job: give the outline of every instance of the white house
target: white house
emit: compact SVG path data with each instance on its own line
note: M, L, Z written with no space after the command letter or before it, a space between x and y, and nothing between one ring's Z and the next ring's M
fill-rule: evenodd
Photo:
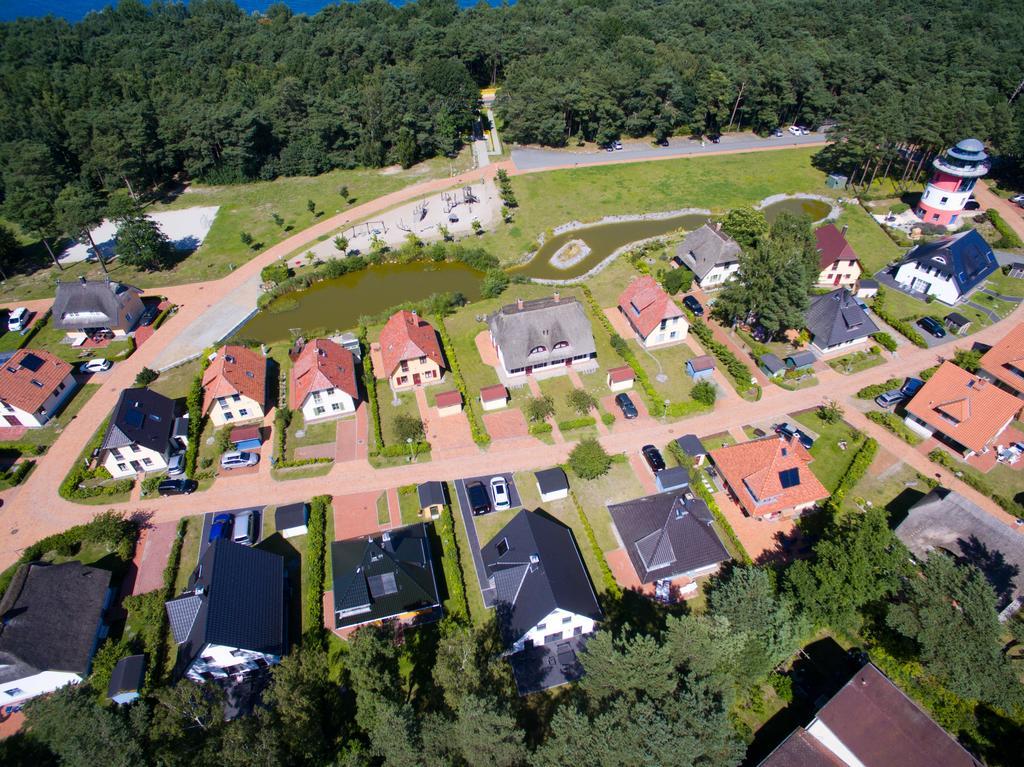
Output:
M111 572L71 561L62 564L30 563L19 567L0 603L0 715L19 709L23 703L36 696L49 693L68 684L77 684L89 675L94 652L107 633L104 615L115 593L110 587Z
M47 351L23 349L17 351L0 369L0 414L3 420L1 425L35 428L43 426L57 412L77 387L72 365Z
M267 406L266 359L259 354L242 346L226 345L218 349L203 376L202 385L204 394L203 411L209 414L211 420L216 427L243 422L263 419Z
M231 677L240 678L278 663L286 651L285 584L284 558L279 555L219 538L206 549L183 594L165 603L170 625L178 649L174 678L186 677L198 683Z
M301 410L306 423L347 415L355 412L358 395L355 358L351 352L331 340L317 339L305 345L296 358L292 367L289 394L289 405L292 410Z
M503 374L508 378L523 376L542 371L562 372L574 365L585 365L592 368L597 356L596 347L587 315L581 304L573 298L562 299L557 291L552 297L528 301L519 300L514 304L504 306L487 318L492 343L496 350Z
M124 337L137 326L145 311L140 288L107 279L94 281L88 281L83 276L76 282L58 282L51 314L53 327L66 331L67 335L74 343L79 344L96 331L106 330L118 337Z
M998 267L993 250L976 230L972 229L965 232L918 245L911 249L896 268L894 278L897 283L906 289L919 294L929 295L946 304L953 305L964 299L984 282Z
M689 233L676 250L676 258L694 273L698 284L704 291L720 287L737 273L739 268L741 249L738 243L721 230L721 223L707 224Z
M686 337L689 326L683 312L672 300L652 276L644 275L633 280L618 299L618 309L627 320L642 346L649 348L682 341Z
M178 402L145 388L131 388L122 391L100 446L99 461L115 478L131 477L141 472L154 472L167 469L170 457L187 449L188 429L187 414L181 416Z

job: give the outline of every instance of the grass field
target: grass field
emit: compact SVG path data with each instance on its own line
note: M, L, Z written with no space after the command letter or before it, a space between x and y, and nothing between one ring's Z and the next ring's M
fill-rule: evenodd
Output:
M376 381L377 397L381 421L382 433L385 444L391 445L398 444L399 441L395 433L395 419L400 413L419 419L419 411L417 406L415 394L411 391L394 393L386 381ZM393 404L397 396L398 405Z
M864 435L851 427L843 421L833 424L826 423L819 418L815 410L792 416L794 419L814 432L817 436L810 452L814 460L811 465L812 471L830 493L834 490L846 472L854 456L864 441ZM845 442L845 449L840 446L840 442Z
M865 278L870 276L903 255L904 249L896 245L872 217L859 205L845 205L844 211L834 223L841 230L843 226L847 226L846 238L857 254L863 266Z
M841 374L847 375L858 373L884 363L885 360L880 352L873 354L869 351L870 347L833 359L828 362L829 366Z

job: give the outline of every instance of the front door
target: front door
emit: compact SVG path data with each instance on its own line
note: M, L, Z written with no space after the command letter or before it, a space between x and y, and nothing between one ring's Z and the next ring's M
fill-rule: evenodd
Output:
M143 471L143 467L141 462L132 460L130 463L131 466L134 471L139 472Z
M418 373L414 373L413 376L413 384L416 385L420 385L421 383L421 375Z
M8 416L4 416L4 420L7 426L21 426L20 422L16 416L6 415Z

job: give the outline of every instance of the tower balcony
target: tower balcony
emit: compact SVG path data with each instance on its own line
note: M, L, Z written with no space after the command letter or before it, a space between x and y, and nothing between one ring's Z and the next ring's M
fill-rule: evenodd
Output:
M935 158L933 162L933 167L937 170L956 176L963 178L979 178L987 174L990 169L990 163L987 159L979 162L968 162L958 161L947 156L943 155Z

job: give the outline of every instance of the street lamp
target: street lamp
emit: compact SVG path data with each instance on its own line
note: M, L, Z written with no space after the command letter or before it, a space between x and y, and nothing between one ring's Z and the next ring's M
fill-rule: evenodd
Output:
M670 404L670 400L666 398L664 401L664 409L662 421L665 423L667 418L668 409Z
M409 447L409 456L408 461L411 462L413 458L413 450L412 445L413 441L411 437L407 437L406 440L407 444Z

